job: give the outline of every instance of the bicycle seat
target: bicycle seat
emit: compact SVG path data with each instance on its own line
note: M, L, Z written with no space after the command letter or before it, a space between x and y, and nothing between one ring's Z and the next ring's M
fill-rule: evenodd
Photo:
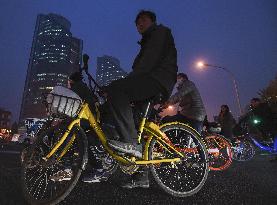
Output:
M130 104L132 105L145 104L150 102L152 105L161 104L167 100L167 98L162 93L158 93L157 95L144 100L136 101L132 101Z

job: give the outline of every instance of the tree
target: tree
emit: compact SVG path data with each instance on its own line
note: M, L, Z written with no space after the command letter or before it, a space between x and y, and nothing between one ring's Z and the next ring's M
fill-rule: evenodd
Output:
M277 74L274 79L270 82L268 86L260 91L259 94L264 101L267 101L273 110L274 111L277 113Z

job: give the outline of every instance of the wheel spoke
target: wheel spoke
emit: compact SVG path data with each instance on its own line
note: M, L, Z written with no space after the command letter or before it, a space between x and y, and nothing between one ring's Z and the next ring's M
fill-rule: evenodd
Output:
M228 141L219 135L213 135L205 137L205 140L207 143L208 144L209 156L210 161L209 166L211 170L222 170L226 169L231 165L232 159L230 154L231 146Z
M233 155L233 159L236 160L241 161L245 161L249 160L254 157L255 151L253 145L248 141L242 141L238 143L237 142L233 148L232 146Z
M206 179L208 171L207 164L206 153L204 149L204 144L195 136L193 131L186 126L180 125L170 125L172 126L165 127L163 131L177 150L184 153L185 157L179 162L169 163L162 163L158 166L153 165L151 168L155 179L165 190L171 194L175 195L184 196L190 195L200 190L204 183ZM158 159L158 156L163 156L167 158L171 158L175 156L169 153L161 146L154 140L152 143L152 149L151 153L153 153L150 157L153 159ZM196 152L185 152L190 149L196 150Z
M23 168L22 175L24 194L27 200L31 200L30 202L38 204L42 203L45 204L52 204L53 201L58 201L63 199L69 192L77 182L81 172L81 163L83 160L83 146L82 141L77 138L79 135L76 134L75 140L71 146L60 161L54 159L59 156L63 149L64 148L59 149L48 161L41 159L48 153L49 153L53 146L59 140L63 133L56 133L50 129L39 135L36 140L31 149L27 149L25 157L27 159L23 161L22 168ZM53 136L49 135L52 133Z

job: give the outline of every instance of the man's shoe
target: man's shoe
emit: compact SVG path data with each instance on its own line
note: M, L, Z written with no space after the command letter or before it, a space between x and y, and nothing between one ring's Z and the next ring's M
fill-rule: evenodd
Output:
M88 183L97 183L105 181L107 181L109 176L103 169L95 169L94 172L86 174L82 179L83 182Z
M123 185L122 184L122 188L132 189L133 188L149 188L149 183L148 179L147 181L142 181L130 180L132 181L127 183Z
M65 170L61 170L55 173L51 176L48 178L52 181L56 182L67 181L71 180L71 179L73 175L72 170L70 169L63 169Z
M121 152L131 154L137 157L142 158L142 145L135 145L131 143L126 143L118 141L113 140L109 140L108 143L112 148Z

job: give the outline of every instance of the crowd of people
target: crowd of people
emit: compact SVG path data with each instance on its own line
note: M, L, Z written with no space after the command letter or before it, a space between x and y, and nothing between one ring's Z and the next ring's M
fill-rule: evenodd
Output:
M142 157L142 146L137 144L137 132L135 123L133 119L132 107L130 103L136 101L142 101L153 97L158 94L162 95L164 100L163 107L170 105L178 104L179 109L176 115L163 118L163 122L172 121L178 121L188 123L201 134L204 121L207 117L205 107L200 94L195 84L191 81L185 73L178 73L177 62L177 53L172 35L170 29L162 25L158 25L156 21L156 15L152 12L143 10L136 15L135 23L137 30L142 37L139 43L141 48L133 63L132 72L125 78L112 82L106 89L107 102L109 106L110 112L120 137L118 140L110 139L109 144L113 149L139 157ZM227 104L221 105L217 123L219 123L221 128L221 134L227 138L231 139L234 135L233 131L237 124L247 120L251 111L263 121L258 127L265 132L271 132L271 136L276 136L276 127L273 126L272 114L268 106L257 98L252 98L249 112L242 116L237 123L232 114ZM82 77L76 73L71 76L69 85L76 93L80 93L80 97L93 105L94 97L82 82ZM145 168L132 176L130 182L124 184L123 187L128 188L140 187L145 188L149 188L148 169ZM84 177L86 182L97 182L102 173L96 170L103 170L100 166L88 177ZM171 96L175 84L177 91Z

